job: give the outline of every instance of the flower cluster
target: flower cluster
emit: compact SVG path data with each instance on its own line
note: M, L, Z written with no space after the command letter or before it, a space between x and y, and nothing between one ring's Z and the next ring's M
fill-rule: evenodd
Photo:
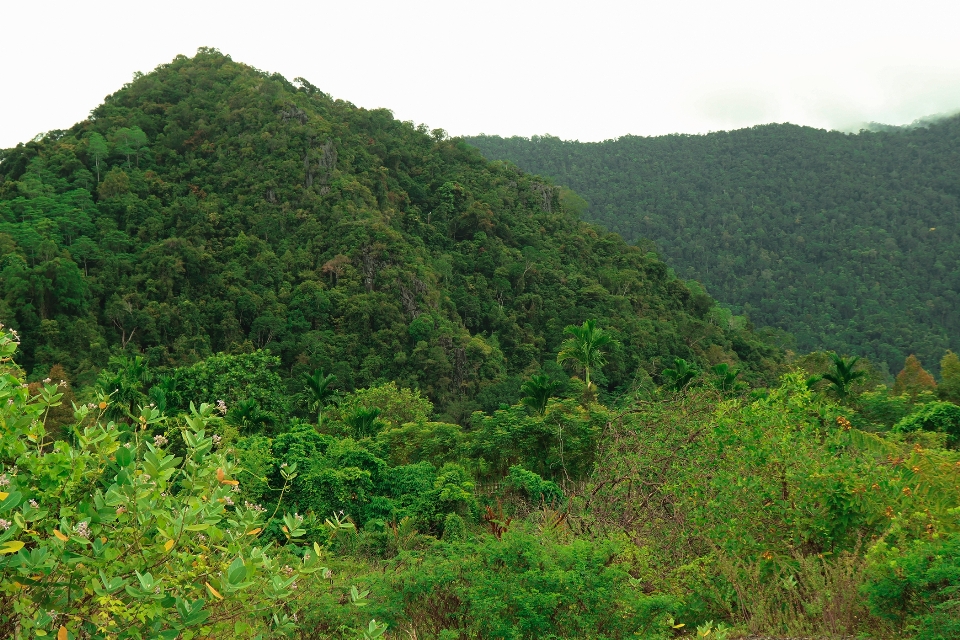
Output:
M221 414L221 415L225 416L228 410L225 403L222 399L216 401L217 409Z
M255 504L245 500L245 509L252 510L258 513L265 513L267 509L258 504Z
M78 537L85 538L89 538L91 531L90 533L89 525L87 521L83 521L74 526L74 532Z
M158 448L166 446L168 444L168 440L165 436L158 434L153 437L154 446L158 447Z

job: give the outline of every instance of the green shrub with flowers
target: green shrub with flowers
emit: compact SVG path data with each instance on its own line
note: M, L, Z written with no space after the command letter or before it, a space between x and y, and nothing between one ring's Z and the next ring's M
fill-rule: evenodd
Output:
M321 546L305 542L303 517L242 503L236 463L217 444L210 428L217 419L215 406L204 404L173 421L147 405L130 425L104 420L110 396L75 409L75 421L64 439L52 440L45 427L46 417L61 402L62 390L51 380L33 396L13 360L18 344L17 334L0 327L0 636L7 638L189 638L202 637L261 638L293 635L305 604L303 594L322 591L330 572L323 566ZM385 627L373 620L358 633L368 636L382 635ZM297 475L295 464L279 469L285 488ZM365 604L361 593L353 589L353 604ZM268 528L283 532L274 540L264 534ZM167 435L149 435L162 425ZM352 527L338 521L329 527Z

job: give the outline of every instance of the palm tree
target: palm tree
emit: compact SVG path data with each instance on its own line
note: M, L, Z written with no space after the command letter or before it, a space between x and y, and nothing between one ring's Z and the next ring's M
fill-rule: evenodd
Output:
M591 370L602 368L606 363L606 356L605 347L612 347L618 344L611 335L596 326L596 320L585 320L581 326L569 325L565 328L564 333L573 336L562 342L557 358L558 365L570 360L575 361L584 371L588 393L591 388Z
M853 371L854 368L859 359L859 356L854 356L847 360L833 352L828 353L832 361L833 370L827 373L823 374L822 379L826 380L832 384L834 392L838 399L842 400L846 399L850 392L853 383L862 378L866 377L867 373L863 370Z
M674 368L663 369L662 374L669 382L674 391L680 391L692 381L700 372L693 363L689 363L680 357L674 357Z
M317 427L322 426L322 410L328 400L336 391L330 387L336 379L335 374L324 374L323 369L319 369L310 374L304 373L302 377L308 392L311 397L311 407L317 411Z
M96 384L106 394L110 395L110 406L106 413L108 419L127 422L133 421L139 413L139 405L146 405L150 399L143 391L148 388L154 378L146 360L141 356L128 357L122 355L110 357L108 368L101 372Z
M719 363L710 369L714 376L713 383L718 390L725 393L734 390L737 383L736 380L741 372L739 369L730 370L728 363Z
M381 412L379 408L375 407L369 408L361 406L355 408L352 413L344 417L344 420L354 431L355 438L372 437L382 428L383 424L378 418Z
M539 415L544 414L548 401L562 384L557 381L552 381L548 375L544 374L532 375L531 379L523 383L520 390L522 395L520 402L532 410Z
M250 433L257 429L261 429L274 425L274 418L268 414L261 411L256 401L252 398L248 398L237 402L231 407L226 416L227 423L237 427L243 432Z

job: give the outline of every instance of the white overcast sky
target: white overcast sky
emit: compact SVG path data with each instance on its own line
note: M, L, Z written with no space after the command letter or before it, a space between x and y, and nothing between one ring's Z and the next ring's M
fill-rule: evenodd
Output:
M671 1L402 1L317 0L113 2L0 0L3 60L0 64L0 148L10 147L43 131L72 125L139 71L146 72L180 54L192 55L199 46L211 46L259 69L305 78L329 94L365 107L388 107L399 118L446 129L450 134L555 135L568 139L601 140L625 134L695 133L782 121L853 131L869 120L901 125L925 115L960 111L960 1Z

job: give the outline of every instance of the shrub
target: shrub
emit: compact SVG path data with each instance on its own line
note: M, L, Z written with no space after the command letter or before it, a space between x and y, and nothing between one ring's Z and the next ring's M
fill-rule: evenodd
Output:
M442 538L445 542L463 542L466 538L466 526L462 517L454 513L449 513L444 520Z
M166 436L148 437L148 429L165 421L156 409L146 407L129 428L101 420L109 404L106 398L77 410L72 443L49 439L43 422L50 409L60 404L61 395L55 385L45 385L35 397L10 363L17 343L0 330L0 408L0 620L2 637L44 636L106 638L270 637L291 632L307 585L321 572L319 547L301 545L303 517L288 513L280 520L287 544L279 547L260 538L274 517L257 504L237 504L239 467L220 451L208 428L215 409L204 403L167 431L183 437L183 456L169 454ZM294 467L282 471L285 483L297 477Z
M563 499L563 492L555 482L545 480L536 473L529 471L519 465L515 465L510 468L509 476L505 479L504 484L511 488L520 492L530 504L559 504Z
M945 640L960 637L960 536L954 535L932 540L916 540L901 550L881 542L869 554L868 580L862 590L874 615L896 621L916 634L917 640Z
M899 421L894 427L894 431L901 432L909 432L919 430L943 432L947 434L947 446L956 447L960 442L960 406L947 402L936 401L925 405L915 412Z

